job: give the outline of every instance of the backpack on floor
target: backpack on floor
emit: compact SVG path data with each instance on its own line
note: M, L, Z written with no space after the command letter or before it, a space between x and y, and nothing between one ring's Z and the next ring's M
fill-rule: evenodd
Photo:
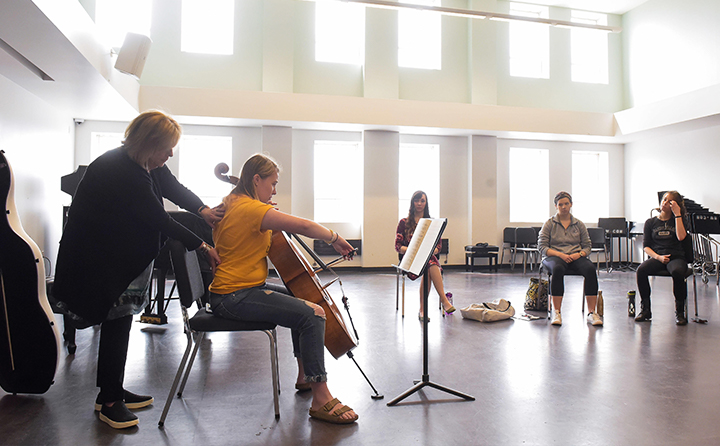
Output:
M547 311L548 305L548 281L533 277L532 276L526 295L524 305L524 310L543 311Z
M515 315L515 311L510 302L504 299L500 299L492 302L488 302L480 304L473 304L465 308L460 309L463 318L471 319L483 322L490 322L508 319Z

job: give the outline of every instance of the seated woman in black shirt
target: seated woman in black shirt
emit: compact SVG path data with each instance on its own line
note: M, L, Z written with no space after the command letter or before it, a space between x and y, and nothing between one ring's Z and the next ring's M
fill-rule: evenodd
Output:
M649 321L652 317L650 306L650 294L649 275L666 270L671 274L673 282L673 290L676 306L676 325L686 325L688 321L685 314L685 302L687 295L687 286L685 281L688 265L683 242L690 235L686 233L685 224L686 211L683 198L677 191L670 191L665 193L661 202L660 213L657 217L652 217L645 222L643 242L645 253L650 257L637 269L637 282L641 300L641 312L634 320L638 322Z

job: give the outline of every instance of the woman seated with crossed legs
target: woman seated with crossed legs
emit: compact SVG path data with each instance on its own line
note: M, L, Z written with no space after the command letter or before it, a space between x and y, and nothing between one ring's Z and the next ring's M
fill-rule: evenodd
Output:
M418 223L421 218L431 218L430 215L427 200L427 196L424 192L419 190L413 193L407 217L400 220L396 229L395 249L399 254L404 255L407 251L408 247ZM441 244L439 243L436 247L429 261L426 274L422 276L420 287L420 309L418 316L422 322L424 315L423 291L425 287L426 276L429 276L431 282L434 286L440 298L443 309L443 316L451 314L456 310L451 300L453 295L444 291L442 272L437 256L440 252ZM416 280L418 276L408 273L408 277L412 280Z
M543 225L538 238L538 247L543 257L543 266L549 269L551 276L551 292L554 311L552 325L562 325L561 310L562 300L564 292L564 277L567 271L571 271L581 274L584 278L584 293L586 297L589 312L587 318L588 323L598 327L603 325L602 318L595 312L596 308L598 289L598 282L594 264L587 257L591 251L591 241L586 227L583 222L574 217L570 212L572 207L572 199L569 193L562 191L555 196L554 201L557 213Z
M226 210L224 218L216 225L213 235L217 251L222 261L216 271L210 290L210 302L215 315L235 320L271 322L291 329L294 353L298 363L298 378L295 386L298 391L311 390L313 398L309 413L311 417L336 424L347 424L357 420L358 416L351 408L340 403L329 391L324 363L325 311L319 305L268 289L265 283L268 273L267 255L270 248L272 231L286 231L326 241L339 253L347 258L352 258L353 247L336 233L312 221L283 213L274 208L271 199L275 194L279 176L279 167L273 160L263 154L257 154L245 161L238 184L223 201Z

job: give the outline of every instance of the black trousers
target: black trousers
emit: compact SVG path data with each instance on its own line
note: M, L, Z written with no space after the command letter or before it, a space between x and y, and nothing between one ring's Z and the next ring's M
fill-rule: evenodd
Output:
M124 396L123 382L132 320L132 314L117 319L104 321L101 326L101 330L99 347L96 385L100 388L99 400L104 403L123 400Z
M636 275L639 293L642 301L649 303L650 301L651 288L649 282L649 276L662 271L667 271L671 274L673 282L673 293L677 303L684 303L687 296L687 284L684 279L688 269L688 262L683 258L672 258L666 265L658 260L650 258L645 261L638 267Z
M559 257L554 256L544 258L542 264L550 271L551 276L550 280L551 296L564 296L564 277L567 272L571 271L579 274L584 277L584 292L585 296L593 296L598 294L598 281L595 266L587 257L582 257L570 263L566 262Z

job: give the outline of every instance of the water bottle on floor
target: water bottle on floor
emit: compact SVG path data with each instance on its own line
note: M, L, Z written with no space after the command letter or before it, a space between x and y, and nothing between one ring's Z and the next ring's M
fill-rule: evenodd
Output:
M628 291L627 295L628 299L628 316L631 317L635 317L636 311L635 302L636 292L633 290L629 291Z

